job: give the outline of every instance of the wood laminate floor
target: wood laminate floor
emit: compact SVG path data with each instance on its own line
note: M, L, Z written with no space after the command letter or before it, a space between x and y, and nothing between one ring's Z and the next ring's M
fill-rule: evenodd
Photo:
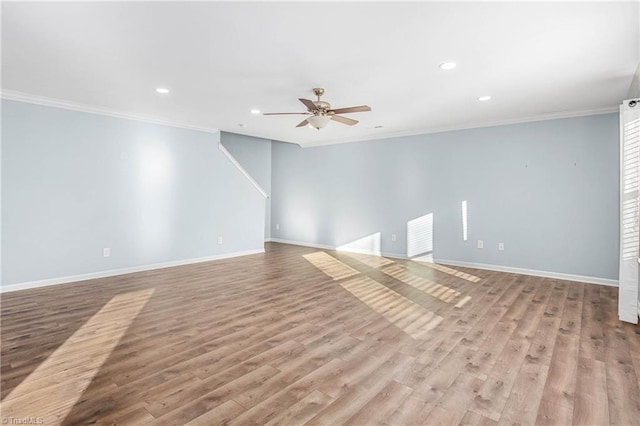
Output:
M364 425L373 424L471 424L640 425L640 328L617 320L617 288L581 283L343 253L269 243L265 255L256 255L4 294L2 298L2 417L42 417L45 424L261 424Z

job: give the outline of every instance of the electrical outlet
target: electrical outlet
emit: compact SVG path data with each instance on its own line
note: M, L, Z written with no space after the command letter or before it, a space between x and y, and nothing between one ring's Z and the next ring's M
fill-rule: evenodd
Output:
M498 250L500 251L504 251L504 243L498 243Z
M477 248L479 249L483 249L484 245L484 244L483 240L478 240L477 243Z
M223 243L223 238L222 236L218 236L217 239L217 243L218 245L222 245Z
M110 257L110 248L103 248L103 257Z
M275 225L276 230L279 230L280 229L280 225L278 224Z
M396 234L392 234L391 236L391 240L395 242L397 240L397 236Z

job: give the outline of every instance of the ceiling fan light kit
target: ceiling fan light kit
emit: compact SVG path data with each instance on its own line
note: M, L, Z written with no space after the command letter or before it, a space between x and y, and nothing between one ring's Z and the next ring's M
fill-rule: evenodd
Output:
M313 93L318 97L316 101L300 98L299 99L307 108L307 112L295 113L265 113L262 115L309 115L309 117L295 127L305 127L310 126L319 130L327 125L331 120L344 124L352 126L359 122L356 120L338 115L339 114L371 111L370 107L365 105L353 107L335 109L331 109L331 105L327 102L321 100L320 98L324 93L324 88L314 88Z
M331 121L331 117L326 115L316 115L309 117L306 121L313 127L319 130L319 129L323 128Z

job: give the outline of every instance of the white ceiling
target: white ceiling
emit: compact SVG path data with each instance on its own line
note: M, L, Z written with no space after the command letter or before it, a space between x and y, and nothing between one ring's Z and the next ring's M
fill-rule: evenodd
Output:
M196 127L217 129L306 145L340 142L598 112L614 109L627 93L640 59L638 2L504 3L370 3L180 3L118 2L22 3L2 2L2 87L4 97L41 97L113 111L136 114ZM362 121L353 127L331 122L325 129L295 128L302 116L253 116L249 110L297 112L305 109L296 98L312 98L311 87L325 87L324 99L336 107L369 104L373 112L347 115ZM456 61L458 68L448 72L437 68L444 61ZM170 87L170 95L157 95L155 87ZM490 102L477 102L480 95L492 95Z

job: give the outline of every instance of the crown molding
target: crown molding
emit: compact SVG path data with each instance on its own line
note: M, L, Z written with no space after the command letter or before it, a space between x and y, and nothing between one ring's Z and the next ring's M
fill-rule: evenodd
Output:
M353 138L346 138L323 142L299 144L302 148L314 147L347 143L396 138L439 133L500 126L550 120L573 118L619 112L619 106L614 106L595 109L552 113L521 117L513 119L503 120L488 122L473 123L466 125L419 129L401 132L393 132L372 136Z
M296 144L304 148L376 140L396 138L421 135L499 126L549 120L572 118L610 113L619 112L619 106L614 106L595 109L552 113L521 117L513 119L474 123L466 125L418 129L358 137L337 139L329 141L314 142L305 144L291 141L281 141ZM0 90L0 98L10 100L94 114L107 116L172 127L211 133L219 133L221 129L197 126L188 123L176 122L145 115L76 103L69 101L39 96L17 91L7 90ZM234 131L239 134L268 139L272 138L242 132Z
M5 90L0 90L0 98L8 100L28 103L50 107L106 116L160 125L209 133L219 133L219 129L213 128L196 126L191 124L167 120L145 115L82 104L58 99L43 97L17 91Z

